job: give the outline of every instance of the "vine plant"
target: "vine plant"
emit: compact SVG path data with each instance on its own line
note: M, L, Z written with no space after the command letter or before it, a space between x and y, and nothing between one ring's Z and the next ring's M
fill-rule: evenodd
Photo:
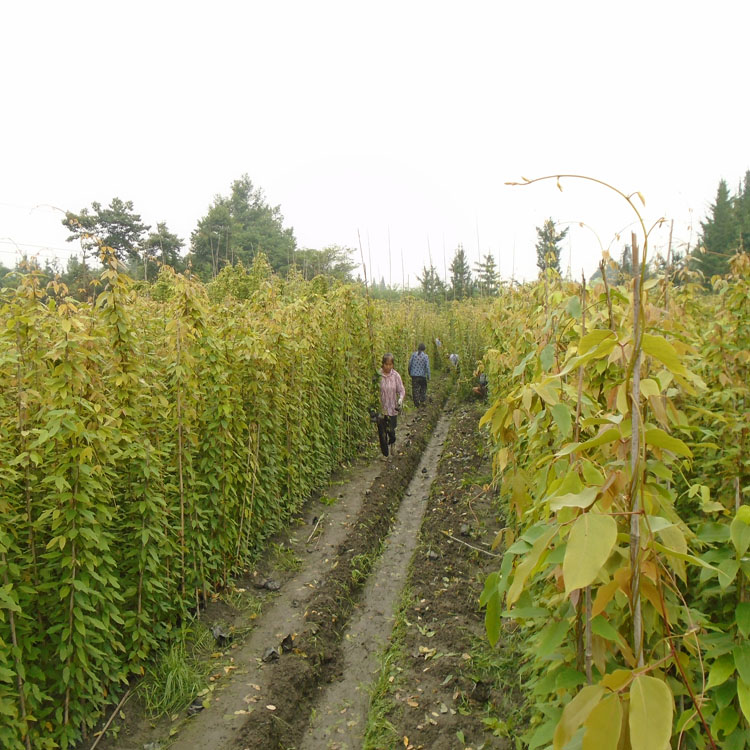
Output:
M648 300L649 291L659 283L645 277L649 231L632 197L595 179L620 195L635 211L642 233L642 253L629 289L608 286L606 280L589 290L551 276L524 300L519 295L495 317L497 347L486 354L486 364L498 396L482 419L496 442L494 465L511 517L504 538L506 549L500 570L488 578L483 595L488 636L494 644L500 637L503 617L513 618L528 630L529 660L525 669L538 710L526 740L530 747L628 748L662 750L674 741L676 747L718 747L716 733L732 747L744 747L750 715L750 650L737 638L707 640L705 631L722 626L710 609L711 597L736 585L740 593L749 568L743 557L750 541L747 508L710 500L709 482L695 481L694 455L708 448L694 416L708 413L700 352L705 345L698 326L672 298L669 312ZM739 636L750 624L743 602L730 615ZM732 537L733 554L723 551L723 567L707 544ZM710 594L695 595L699 581ZM719 520L706 525L709 514L720 514Z

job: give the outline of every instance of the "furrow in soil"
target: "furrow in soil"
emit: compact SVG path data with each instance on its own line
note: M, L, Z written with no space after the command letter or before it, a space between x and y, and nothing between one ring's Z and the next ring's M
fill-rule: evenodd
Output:
M385 543L383 552L375 565L343 639L342 673L330 685L322 687L320 699L316 702L312 721L301 745L301 750L320 750L324 748L339 750L354 750L361 747L369 700L368 687L378 666L378 655L389 638L393 622L395 608L405 581L409 564L417 542L417 536L422 520L441 450L451 418L445 413L441 418L424 452L398 512L395 524Z

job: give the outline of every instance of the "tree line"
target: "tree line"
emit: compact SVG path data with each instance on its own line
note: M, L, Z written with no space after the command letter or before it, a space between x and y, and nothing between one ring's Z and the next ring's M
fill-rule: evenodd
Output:
M100 244L114 248L117 259L134 279L155 282L160 267L169 266L180 272L188 268L206 283L215 279L224 268L239 265L249 268L258 254L263 253L275 272L286 276L293 267L307 280L322 274L350 282L356 265L351 259L353 249L332 244L319 250L299 247L292 228L285 226L280 206L269 204L261 188L255 187L247 174L232 182L228 195L216 195L189 238L189 248L184 254L185 242L162 221L152 227L144 223L133 202L114 197L108 206L96 201L77 212L67 212L62 222L68 232L67 241L80 243L81 256L70 256L63 271L55 260L42 266L36 261L25 261L18 266L33 267L51 279L63 281L74 296L88 297L102 270L96 261ZM747 247L750 240L750 170L733 196L725 180L720 180L715 201L710 205L695 247L672 253L669 259L654 257L654 271L699 271L706 282L714 275L728 274L730 257ZM500 275L492 254L486 254L472 269L462 244L457 245L446 279L442 279L431 261L417 278L420 286L411 292L430 301L460 300L475 296L496 297L500 287ZM552 269L560 275L561 244L568 234L568 228L560 229L551 217L536 227L537 240L535 247L539 273ZM618 260L613 259L593 273L592 280L604 273L614 283L629 275L630 247L625 245ZM387 287L384 281L372 285L373 296L395 298L406 290ZM5 278L11 269L0 264L0 286L14 284L11 277Z

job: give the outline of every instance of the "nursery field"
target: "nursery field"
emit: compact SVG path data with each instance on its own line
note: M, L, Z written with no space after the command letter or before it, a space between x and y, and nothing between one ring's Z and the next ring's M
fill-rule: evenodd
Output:
M250 271L227 268L208 286L164 268L156 285L134 286L105 251L102 287L95 302L75 302L55 282L44 289L33 271L0 298L0 743L5 748L313 748L632 748L636 750L750 747L750 510L750 258L736 255L730 276L704 283L647 274L634 258L635 275L618 285L606 275L584 285L547 272L534 284L501 288L498 297L437 305L407 297L387 304L373 301L358 286L274 276L260 257ZM377 400L373 377L383 352L391 351L406 383L407 359L419 340L427 343L434 370L426 409L406 409L390 459L377 458L368 410ZM177 678L169 658L193 671L179 702L161 701ZM479 362L490 382L487 402L471 394Z

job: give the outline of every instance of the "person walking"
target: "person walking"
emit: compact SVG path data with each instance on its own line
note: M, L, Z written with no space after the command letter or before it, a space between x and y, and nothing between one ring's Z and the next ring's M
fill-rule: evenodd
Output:
M412 381L412 393L415 406L419 407L426 402L427 387L427 383L431 376L429 358L425 351L426 348L424 343L419 343L417 351L412 353L409 362L408 371Z
M384 456L389 456L389 446L394 444L396 440L397 417L402 407L405 394L405 389L400 375L394 368L394 359L393 354L387 353L383 356L380 374L380 400L383 411L383 415L378 424L381 450Z

